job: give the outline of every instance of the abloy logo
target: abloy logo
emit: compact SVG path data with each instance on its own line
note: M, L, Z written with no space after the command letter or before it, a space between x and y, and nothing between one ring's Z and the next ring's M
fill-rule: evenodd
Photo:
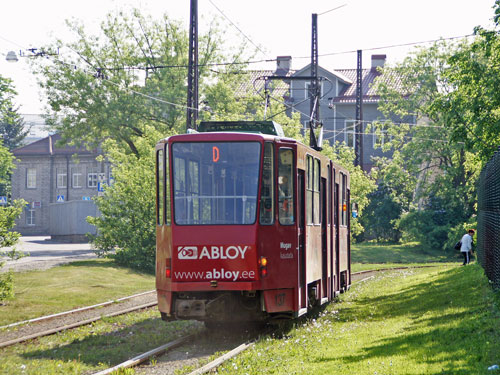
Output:
M198 257L198 250L196 246L188 246L182 247L184 246L179 246L178 249L178 259L197 259Z
M228 247L220 246L203 246L199 253L197 246L178 246L178 259L234 259L238 258L245 259L245 254L249 247L247 246L226 246Z

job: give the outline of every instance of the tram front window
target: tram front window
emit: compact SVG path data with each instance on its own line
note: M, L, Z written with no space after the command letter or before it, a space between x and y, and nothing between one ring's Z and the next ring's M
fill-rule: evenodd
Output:
M173 167L174 213L175 223L179 225L239 225L255 223L256 218L261 146L259 142L195 142L191 143L179 142L172 145Z

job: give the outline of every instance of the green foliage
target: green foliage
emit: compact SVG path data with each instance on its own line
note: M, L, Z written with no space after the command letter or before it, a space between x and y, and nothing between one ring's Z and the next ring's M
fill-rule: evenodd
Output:
M145 133L143 137L136 140L137 154L125 153L117 146L115 141L111 140L106 141L103 146L112 165L114 182L111 186L107 186L103 196L94 199L102 216L88 218L89 223L95 225L99 234L91 239L99 255L112 257L120 264L127 265L137 269L153 272L155 259L155 166L154 152L155 145L165 134L161 135L152 128L145 128Z
M445 76L453 90L449 92L443 100L435 103L436 108L450 114L448 119L452 132L452 139L456 142L461 141L465 143L466 150L475 153L483 164L488 160L497 149L500 142L500 94L498 90L500 83L500 67L498 63L500 56L500 37L496 30L487 30L477 27L475 31L476 37L471 44L464 45L449 58ZM499 13L497 1L496 13Z
M378 89L383 95L378 108L388 117L391 113L399 116L400 122L374 123L375 131L388 135L384 148L395 150L393 161L379 160L381 183L391 188L390 195L400 207L399 211L403 215L399 223L399 229L405 232L403 237L422 240L428 246L443 248L448 240L448 234L453 227L468 220L475 213L476 191L476 183L481 167L481 155L468 146L470 134L464 134L457 138L456 133L461 126L454 118L458 107L450 104L456 92L455 87L450 78L455 68L451 69L450 65L457 56L461 56L471 47L465 42L454 44L440 42L428 48L420 48L395 67L383 69L388 76L401 78L399 87L388 82L378 82ZM417 125L410 125L409 119L415 120ZM393 221L395 230L398 221Z
M32 67L47 98L52 114L50 121L54 130L61 134L62 141L96 146L104 139L113 139L118 147L138 155L136 140L144 135L147 126L151 126L163 133L178 131L184 127L186 95L186 76L188 61L188 34L181 24L165 15L157 19L141 15L137 8L127 12L110 13L101 25L100 35L89 35L82 24L76 21L66 22L76 41L68 43L58 40L52 45L44 48L49 51L59 48L67 48L73 51L73 55L64 55L64 61L54 60L47 62L41 59L32 59ZM222 33L214 20L207 33L199 36L199 55L200 93L215 80L215 73L206 65L230 60L242 69L245 65L239 65L244 48L236 48L233 53L222 44Z
M395 225L395 221L398 220L401 214L401 207L391 195L389 189L383 185L379 185L376 190L368 195L369 203L365 210L364 215L359 218L365 230L363 234L363 239L368 240L375 239L379 241L390 242L398 242L401 237L401 233Z
M0 139L0 186L4 186L10 183L10 179L11 173L14 167L14 162L13 164L14 157L10 151L5 147ZM2 193L1 189L0 193Z
M16 232L11 231L15 224L15 220L19 217L26 202L23 200L15 200L11 206L0 206L0 250L4 247L10 247L15 245L18 241L20 234ZM0 274L0 303L9 298L13 297L13 277L11 272ZM0 256L7 256L13 259L17 259L23 255L18 252L14 248L7 253L0 251ZM5 263L0 261L0 262L0 269Z
M3 144L11 151L17 147L21 146L22 142L28 133L28 131L24 129L24 123L15 106L14 101L15 97L17 94L10 79L4 78L0 75L0 141L3 137Z
M442 249L448 238L448 234L450 230L450 225L447 223L440 223L443 213L429 210L423 210L419 211L412 211L402 216L398 223L399 229L403 231L404 235L403 240L412 240L420 242L422 245L431 249Z
M361 218L365 209L369 203L369 194L376 188L374 180L358 166L354 166L354 158L355 160L354 150L343 143L336 142L333 146L326 141L323 145L323 149L322 153L328 157L333 161L339 164L348 170L350 174L351 202L357 203L358 207L358 214ZM351 235L355 239L363 233L363 227L361 221L356 219L351 219Z

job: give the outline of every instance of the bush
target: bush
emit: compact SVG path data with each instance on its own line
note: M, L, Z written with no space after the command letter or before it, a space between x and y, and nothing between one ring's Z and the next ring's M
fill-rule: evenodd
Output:
M23 199L14 201L12 206L0 207L0 249L6 247L14 246L18 241L20 234L11 230L15 224L15 220L19 217L26 203ZM13 297L13 277L11 272L0 274L0 302ZM23 255L14 249L6 253L0 251L0 256L7 256L13 259L18 259ZM0 262L0 269L4 264L4 262Z
M423 211L412 211L402 216L398 223L398 227L403 233L403 240L414 240L419 242L424 246L431 249L445 249L452 226L443 219L444 212L438 211L425 210Z
M87 218L88 222L96 226L98 232L97 236L91 236L91 243L95 246L97 255L113 258L119 264L154 273L155 265L155 170L154 147L158 139L162 138L158 133L151 131L149 136L137 140L138 156L120 151L114 142L109 141L104 145L107 155L113 166L113 176L115 183L105 188L104 195L95 199L98 208L102 216Z
M390 242L398 242L401 238L401 231L397 228L396 223L400 216L402 211L401 207L390 194L388 190L381 185L379 185L376 191L372 192L369 196L370 202L366 208L364 214L360 219L362 224L365 229L364 236L364 240L371 240L376 239L377 241Z

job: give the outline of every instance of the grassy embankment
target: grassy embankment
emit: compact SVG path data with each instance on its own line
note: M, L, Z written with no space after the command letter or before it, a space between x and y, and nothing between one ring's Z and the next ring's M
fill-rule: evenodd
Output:
M440 267L387 271L371 280L355 284L348 293L342 295L339 302L328 305L323 311L287 331L283 336L262 339L251 349L227 363L217 373L224 374L352 374L358 375L372 374L496 374L500 371L487 371L488 366L500 363L500 295L493 293L480 267L475 264L465 267Z
M455 267L440 267L390 272L370 280L357 284L336 303L330 305L316 316L300 322L280 337L272 337L262 340L251 350L228 363L221 372L259 374L265 373L308 374L339 373L350 374L494 374L486 371L487 366L500 362L500 340L498 329L500 325L499 298L493 294L480 268L476 266L458 267L459 259L455 254L448 258L439 259L439 255L419 250L414 246L384 246L362 245L353 247L353 262L376 262L378 268L403 265L402 261L425 263L454 261ZM77 373L90 373L117 363L168 341L177 335L198 330L199 325L183 322L163 323L156 309L108 319L83 327L0 350L0 373L16 374ZM95 290L122 287L132 287L132 277L145 277L146 286L142 290L153 288L153 276L139 275L105 262L95 263L80 262L44 273L35 273L34 280L50 278L54 271L69 273L60 276L59 283L51 284L58 294L72 292L64 290L87 280L90 284L103 286L91 288L88 284L76 293L93 295ZM97 283L97 275L89 276L83 268L103 267L103 280ZM29 285L34 296L48 288L33 280ZM120 291L120 295L102 296L104 300L139 291ZM80 272L82 276L69 282L65 278ZM19 286L19 276L28 277L32 272L16 275ZM42 302L51 297L45 296L38 299ZM101 302L89 299L85 304ZM64 299L72 299L68 293Z
M458 252L448 253L438 250L427 249L418 243L396 244L384 244L362 243L360 244L353 244L351 257L352 261L352 272L356 272L364 270L379 269L401 267L409 267L427 265L446 266L458 264L463 260Z
M117 266L110 260L91 260L76 262L41 271L18 272L14 274L15 297L0 306L0 326L15 322L85 306L91 305L154 289L154 275L134 271L127 268Z

